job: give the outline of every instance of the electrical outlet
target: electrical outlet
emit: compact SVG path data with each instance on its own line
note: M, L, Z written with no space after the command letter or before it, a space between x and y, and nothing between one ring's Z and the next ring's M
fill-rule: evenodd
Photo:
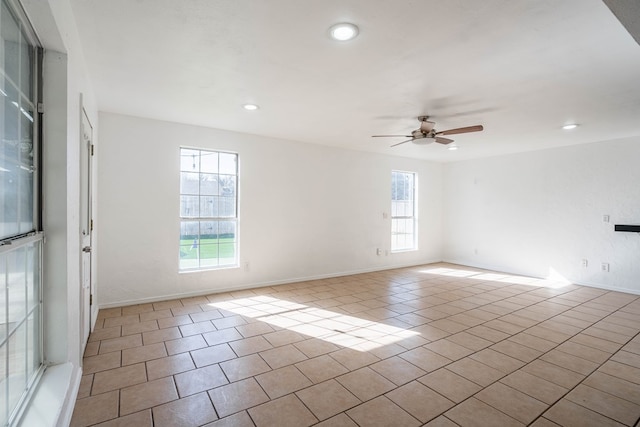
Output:
M388 219L388 214L387 212L383 212L382 215L383 219Z
M586 267L584 268L588 267L588 260L586 259L582 259L582 267Z
M610 267L609 263L602 263L601 266L601 271L605 272L609 272L610 271Z
M381 256L383 252L383 250L379 248L377 248L377 252L376 252L378 256Z
M608 223L610 222L610 216L608 215L603 215L603 222Z

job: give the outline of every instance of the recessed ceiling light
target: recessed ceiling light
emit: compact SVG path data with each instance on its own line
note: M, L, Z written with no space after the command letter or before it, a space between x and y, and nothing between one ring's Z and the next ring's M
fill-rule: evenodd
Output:
M245 110L253 111L259 109L259 106L255 104L247 104L243 105L243 107Z
M339 41L348 41L353 39L357 36L359 31L357 26L353 24L349 23L339 23L334 25L329 28L329 34L332 39Z
M567 124L563 126L562 125L562 129L567 130L576 129L574 128L578 127L578 124Z
M459 147L455 145L452 145L448 147L448 150L454 151L452 150L458 150Z

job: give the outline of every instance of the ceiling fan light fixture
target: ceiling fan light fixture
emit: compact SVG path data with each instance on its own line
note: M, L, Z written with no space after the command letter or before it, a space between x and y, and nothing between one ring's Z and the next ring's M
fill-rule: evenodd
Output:
M459 147L455 145L451 145L447 147L449 151L454 151L459 149Z
M331 38L337 41L348 41L354 39L358 35L359 31L358 27L354 24L350 23L339 23L334 25L329 28L329 34Z
M246 110L250 111L254 111L259 109L259 106L255 104L244 104L243 107Z
M578 124L572 123L571 124L567 124L563 126L562 127L563 130L570 130L574 129L578 127Z

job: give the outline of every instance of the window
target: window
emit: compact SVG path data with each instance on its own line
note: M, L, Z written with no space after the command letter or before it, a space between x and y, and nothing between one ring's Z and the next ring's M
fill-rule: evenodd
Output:
M238 155L233 153L220 152L196 149L181 148L180 157L180 233L179 270L192 270L231 267L238 265L238 249L237 240L238 218L237 213Z
M400 251L413 250L417 249L416 232L416 220L417 216L416 197L416 174L411 172L392 171L392 203L391 210L392 232L392 238L391 247L392 251Z
M41 49L37 47L36 40L26 18L19 10L14 9L10 1L2 0L0 8L0 152L0 425L7 425L14 421L26 394L33 386L42 371L42 334L41 269L42 245L39 173L39 118L36 107L38 103Z

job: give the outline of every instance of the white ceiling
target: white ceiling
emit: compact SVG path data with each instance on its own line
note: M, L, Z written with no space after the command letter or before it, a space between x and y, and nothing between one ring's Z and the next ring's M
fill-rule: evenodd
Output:
M451 161L640 135L640 47L601 0L309 0L72 0L87 63L100 110L312 143L440 161ZM418 127L417 115L429 114L439 130L479 124L486 126L483 132L453 136L461 150L451 152L439 144L388 146L403 139L370 138L374 134L405 134ZM341 43L330 40L326 32L333 23L351 21L361 28L358 39ZM247 112L240 107L247 102L261 105L259 111ZM582 124L571 132L559 128L570 121Z

